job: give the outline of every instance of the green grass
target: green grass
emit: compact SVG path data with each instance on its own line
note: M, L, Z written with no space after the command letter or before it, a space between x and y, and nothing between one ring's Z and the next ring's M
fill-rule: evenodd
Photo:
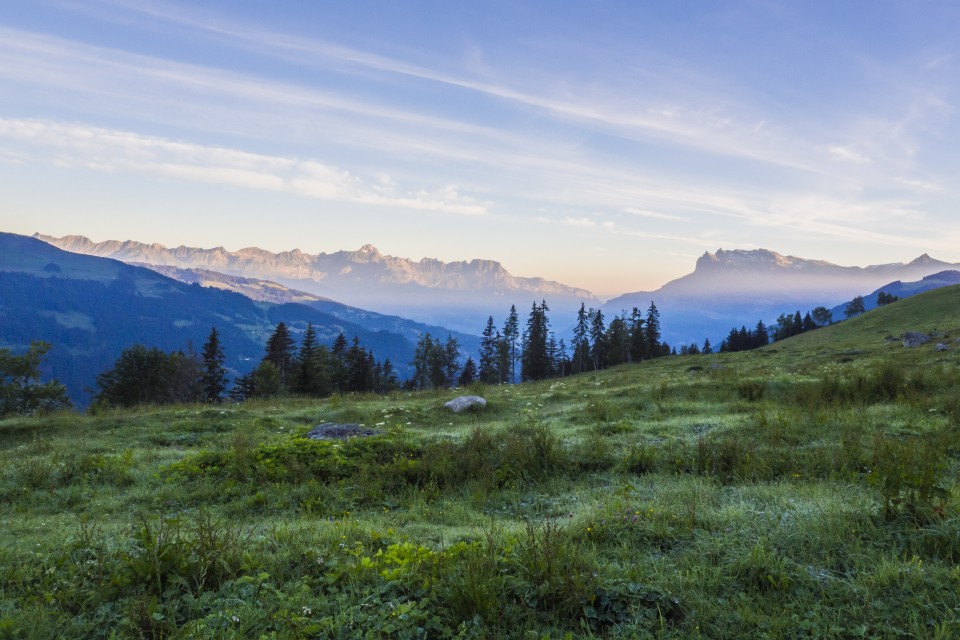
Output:
M486 412L452 416L441 408L456 392L267 401L217 407L191 406L0 421L0 637L287 638L587 637L664 638L952 638L960 636L960 400L960 343L960 288L927 293L755 352L670 358L545 383L471 388L489 401ZM305 441L302 434L323 421L359 422L386 431L379 437L334 443ZM935 332L952 350L908 349L887 338L911 330Z

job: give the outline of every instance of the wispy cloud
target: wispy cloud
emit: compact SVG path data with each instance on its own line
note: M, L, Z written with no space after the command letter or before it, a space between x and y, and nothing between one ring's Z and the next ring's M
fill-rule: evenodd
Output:
M671 221L679 221L683 219L682 217L655 211L646 210L633 207L629 207L622 210L634 216L653 219Z
M102 172L133 172L197 182L285 192L313 198L463 215L484 215L491 203L461 194L456 186L444 185L432 190L421 189L402 192L385 180L365 180L342 169L309 159L251 153L222 147L206 146L79 124L36 120L0 118L0 139L28 145L18 156L53 162L61 166L75 166Z

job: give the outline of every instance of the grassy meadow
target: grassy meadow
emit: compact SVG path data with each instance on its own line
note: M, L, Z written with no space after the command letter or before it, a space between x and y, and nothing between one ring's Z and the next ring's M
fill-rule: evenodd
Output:
M960 638L960 288L933 291L753 352L673 357L542 383L417 394L297 399L11 419L0 422L0 638ZM303 434L322 422L358 423L383 430L383 435L339 441L308 441ZM465 392L485 396L485 411L455 415L441 409L444 402ZM912 329L935 334L934 342L909 350L895 338Z

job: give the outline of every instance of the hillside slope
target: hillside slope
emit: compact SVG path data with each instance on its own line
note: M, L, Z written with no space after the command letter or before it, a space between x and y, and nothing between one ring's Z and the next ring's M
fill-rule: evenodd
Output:
M259 303L235 292L185 284L146 269L107 259L65 252L39 240L0 232L0 346L22 351L32 340L45 340L53 345L47 359L46 376L56 378L66 385L71 398L79 407L87 404L97 375L111 366L124 348L139 343L168 350L200 349L214 325L220 333L231 377L249 371L262 357L264 344L278 322L288 323L296 336L313 322L321 341L329 345L342 332L349 338L355 336L381 360L389 358L403 376L412 358L415 342L401 335L383 330L370 330L305 305Z

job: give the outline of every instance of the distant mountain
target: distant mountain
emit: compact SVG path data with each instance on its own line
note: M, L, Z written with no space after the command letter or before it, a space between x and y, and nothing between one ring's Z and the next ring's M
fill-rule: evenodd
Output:
M499 262L479 259L447 263L428 258L417 261L382 254L371 244L354 251L308 254L295 250L275 254L255 247L232 252L221 247L205 249L182 246L170 249L158 244L147 244L131 241L110 241L95 243L82 236L52 237L35 233L34 237L71 252L111 258L126 262L194 269L205 269L229 275L273 281L294 289L333 299L349 305L410 318L475 334L481 331L487 316L505 317L512 303L522 312L535 301L546 299L554 311L564 315L578 308L581 301L595 305L600 302L590 292L540 278L513 277Z
M927 291L953 285L960 284L960 271L952 270L946 270L927 276L918 281L905 283L898 280L879 287L869 294L863 294L865 311L878 307L878 296L882 292L904 299L918 294ZM846 301L831 309L835 321L845 319Z
M390 358L402 376L408 372L416 342L403 335L386 330L372 330L300 303L273 304L255 301L239 293L185 284L149 270L113 260L65 252L37 239L0 232L0 347L22 350L34 339L52 343L44 373L64 383L72 400L81 407L87 404L97 375L112 366L123 349L137 343L169 350L187 349L188 345L199 351L213 326L218 327L232 377L247 372L262 358L265 341L280 320L288 324L295 334L304 330L308 322L313 323L322 342L329 344L342 332L349 338L355 336L380 359Z
M278 283L257 279L229 275L205 269L185 269L177 267L140 263L135 266L142 266L184 283L193 284L239 293L256 301L274 304L302 304L369 331L386 331L403 336L414 345L420 336L427 333L443 339L452 334L458 341L464 354L478 358L480 340L477 335L454 331L435 325L430 325L400 317L381 314L349 306L320 296L286 287Z
M931 274L960 266L936 260L925 254L908 263L897 263L860 267L843 267L823 261L786 256L765 249L721 251L707 252L697 260L694 272L670 282L655 291L629 293L610 300L602 308L609 313L618 313L636 306L645 310L653 300L660 311L664 337L671 345L700 344L708 337L715 344L734 326L753 326L759 320L769 323L775 321L779 314L799 310L803 313L817 306L831 307L849 300L866 290L870 290L894 279L916 280Z

